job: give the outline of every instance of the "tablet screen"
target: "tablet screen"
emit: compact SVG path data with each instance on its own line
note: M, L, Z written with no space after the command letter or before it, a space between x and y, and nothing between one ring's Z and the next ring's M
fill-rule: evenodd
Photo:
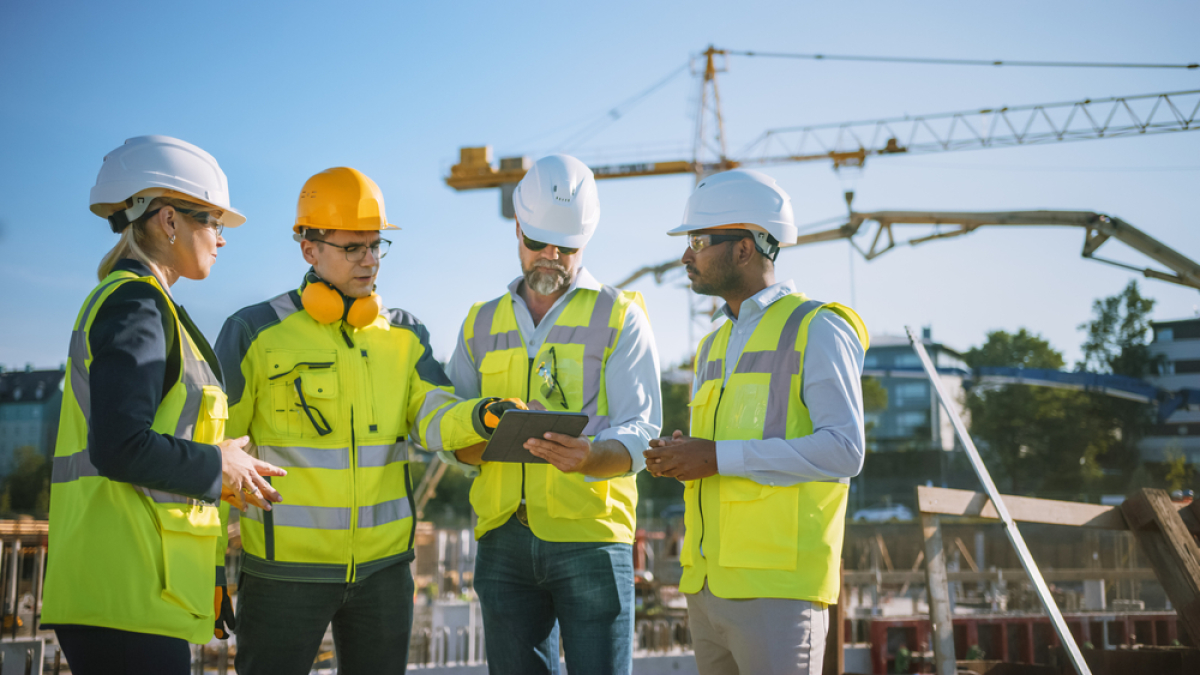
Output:
M511 410L504 413L498 426L484 451L482 459L490 462L547 463L547 461L533 455L523 446L529 438L542 438L546 432L553 432L575 437L582 434L588 422L588 416L583 413Z

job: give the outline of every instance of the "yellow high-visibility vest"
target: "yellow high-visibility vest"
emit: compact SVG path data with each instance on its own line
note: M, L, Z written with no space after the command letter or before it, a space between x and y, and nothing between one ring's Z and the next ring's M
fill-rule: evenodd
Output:
M515 398L540 401L549 411L587 412L590 420L584 432L589 438L609 427L605 368L620 335L628 308L636 302L645 311L642 295L605 286L599 290L577 289L559 315L535 358L530 359L516 322L511 294L472 307L463 325L464 340L481 379L481 394L486 397ZM524 498L530 528L539 539L560 542L633 542L637 491L634 475L590 482L580 473L564 473L548 464L482 463L470 491L470 501L479 519L474 533L477 539L509 520ZM555 375L561 388L544 394L544 379L536 372L542 363Z
M239 518L243 547L242 571L262 577L311 582L347 582L413 558L414 512L407 443L410 439L432 449L456 449L484 441L482 425L475 412L477 401L463 402L452 394L452 386L433 356L426 327L402 309L385 310L368 326L356 328L340 321L322 325L303 309L299 292L291 291L237 312L227 320L217 344L230 399L229 435L250 435L252 455L287 470L289 475L269 479L284 499L267 512L252 506Z
M72 335L52 475L49 547L42 620L45 624L77 624L177 637L201 645L213 637L216 560L224 557L217 506L173 494L102 478L91 461L87 445L90 416L90 352L88 334L101 305L124 283L149 283L167 298L175 321L181 367L179 377L162 400L152 424L153 431L201 443L216 444L223 440L227 411L226 399L218 380L183 325L157 279L115 270L92 292L78 316Z
M839 571L849 480L801 483L784 487L767 486L746 478L719 475L685 483L685 540L681 556L683 568L680 591L697 594L707 580L711 593L722 598L783 598L835 603L840 589ZM819 310L835 312L849 323L866 349L869 339L865 325L854 311L840 304L808 300L803 294L791 294L768 306L736 364L724 364L733 322L727 322L702 341L694 364L701 383L691 404L691 437L715 440L755 440L767 438L797 438L812 434L812 420L801 396L803 359L810 325ZM726 384L724 378L728 366L734 368Z

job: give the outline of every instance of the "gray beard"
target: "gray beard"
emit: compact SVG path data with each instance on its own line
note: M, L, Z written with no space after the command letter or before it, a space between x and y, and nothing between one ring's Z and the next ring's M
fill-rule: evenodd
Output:
M524 272L525 283L529 288L540 295L548 296L567 288L570 284L570 279L565 268L551 263L536 264Z

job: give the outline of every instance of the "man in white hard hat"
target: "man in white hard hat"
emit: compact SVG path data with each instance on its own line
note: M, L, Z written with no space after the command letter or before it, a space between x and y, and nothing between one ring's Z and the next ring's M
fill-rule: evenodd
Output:
M821 674L827 623L827 605L838 600L839 570L849 478L860 472L865 452L860 375L869 338L863 321L847 306L808 299L791 280L777 283L773 264L781 245L795 244L796 232L790 199L771 177L758 172L735 169L703 179L688 201L682 224L668 233L690 238L682 259L694 292L724 298L727 322L702 340L695 361L690 436L676 430L671 439L654 439L645 455L649 472L685 482L686 527L680 588L686 595L696 660L701 675Z
M632 561L637 496L635 475L645 464L641 454L662 427L658 356L641 295L600 284L583 266L583 253L596 228L600 213L594 175L581 161L566 155L551 155L536 162L514 191L515 233L522 272L501 297L471 307L447 372L459 397L520 398L536 408L587 413L589 423L580 438L554 434L527 442L525 448L548 463L521 464L481 462L482 447L441 454L446 461L462 465L475 478L469 498L478 517L475 586L481 600L491 673L558 673L560 628L569 673L630 673L632 668L634 593Z

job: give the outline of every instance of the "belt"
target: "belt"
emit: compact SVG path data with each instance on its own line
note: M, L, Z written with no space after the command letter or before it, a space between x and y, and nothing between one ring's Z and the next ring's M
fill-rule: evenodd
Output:
M527 515L526 506L523 501L518 507L515 513L515 517L521 524L527 528L529 528L528 516Z

